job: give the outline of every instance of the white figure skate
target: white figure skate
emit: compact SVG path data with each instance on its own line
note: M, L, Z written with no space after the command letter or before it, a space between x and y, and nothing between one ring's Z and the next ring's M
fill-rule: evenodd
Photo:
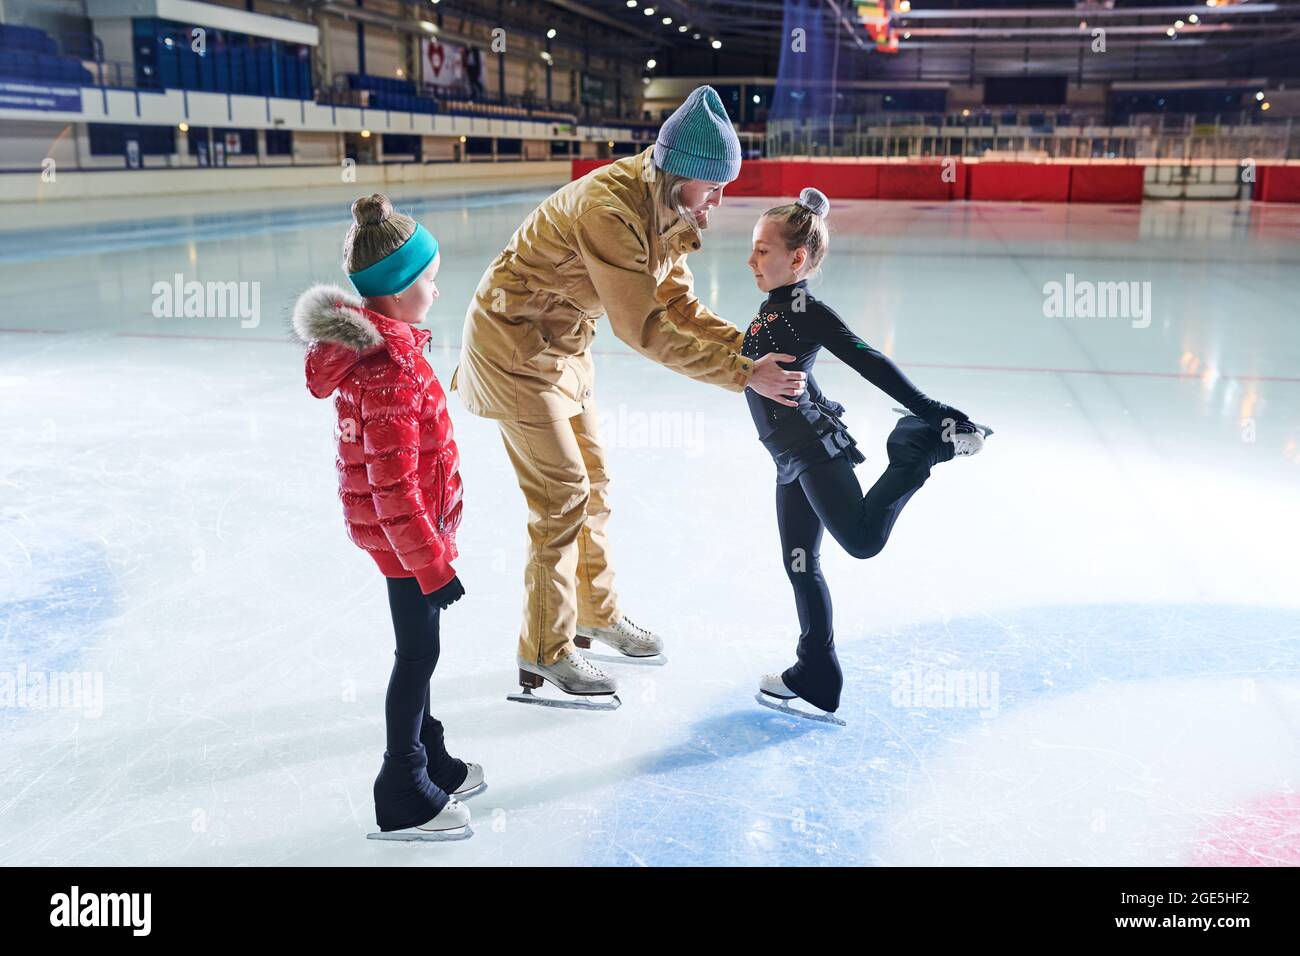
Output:
M758 693L755 698L757 703L782 713L810 720L832 724L838 726L846 726L845 722L830 713L806 711L792 706L789 701L802 699L784 684L780 674L766 674L761 677Z
M967 430L954 429L951 438L954 448L954 457L971 457L982 451L986 438L991 436L995 433L990 426L971 421ZM905 409L895 407L893 411L905 416L913 414Z
M663 641L658 635L636 625L625 616L621 616L612 626L601 628L578 626L574 643L581 649L590 649L593 640L604 644L619 652L619 656L596 654L589 655L590 659L606 663L625 663L661 666L667 662L663 650Z
M470 811L466 806L453 797L437 815L425 823L417 826L393 831L383 831L368 833L367 838L373 840L404 842L451 842L469 839L473 834Z
M544 665L517 657L521 693L507 696L509 701L568 709L614 711L622 704L616 693L617 685L616 680L593 665L577 652L570 651L559 658L554 664ZM534 696L532 690L542 686L547 681L571 697L559 699ZM609 701L593 701L586 698L609 697Z
M458 789L451 793L453 798L465 799L483 793L487 788L484 771L481 765L466 761L467 775L464 781Z

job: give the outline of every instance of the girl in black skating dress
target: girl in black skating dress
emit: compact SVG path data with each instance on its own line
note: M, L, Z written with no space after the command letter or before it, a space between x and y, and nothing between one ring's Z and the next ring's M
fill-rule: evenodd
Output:
M823 528L852 556L866 560L881 552L901 511L937 463L979 452L989 429L973 424L962 411L928 398L884 355L857 337L833 310L807 292L807 277L817 270L827 249L829 200L818 189L804 189L797 202L768 209L755 227L749 264L759 288L769 294L746 333L742 354L755 359L771 352L780 353L782 367L807 373L806 390L797 400L783 404L746 389L745 395L760 438L774 459L777 468L776 511L785 569L792 585L801 631L795 664L780 674L764 675L759 691L773 698L801 698L829 713L838 709L843 681L833 642L831 598L818 561ZM812 375L812 367L823 346L912 413L899 421L886 442L889 465L864 497L852 468L865 460L840 418L844 407L825 398Z

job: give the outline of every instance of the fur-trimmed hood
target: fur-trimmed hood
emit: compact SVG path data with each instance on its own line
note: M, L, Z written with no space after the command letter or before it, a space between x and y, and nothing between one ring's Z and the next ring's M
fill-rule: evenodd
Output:
M383 344L384 339L357 295L334 284L316 284L300 295L293 310L292 325L294 332L304 344L311 345L323 342L332 342L360 351Z
M316 398L325 398L332 394L357 365L380 350L386 350L389 358L407 375L420 380L419 353L430 336L429 332L366 309L361 299L354 293L332 284L316 284L297 299L292 316L292 326L296 337L307 346L306 375L308 389Z

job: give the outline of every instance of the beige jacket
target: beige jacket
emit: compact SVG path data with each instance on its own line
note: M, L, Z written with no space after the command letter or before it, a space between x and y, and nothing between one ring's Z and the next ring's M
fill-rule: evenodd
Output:
M753 361L739 354L745 333L705 308L693 294L693 280L685 255L699 248L699 234L684 218L664 212L662 227L653 205L650 147L643 152L610 164L562 187L531 213L483 275L467 314L460 363L450 383L470 412L484 417L520 421L553 421L578 415L592 396L595 371L590 350L598 316L606 314L615 335L642 354L695 380L742 392L751 376Z

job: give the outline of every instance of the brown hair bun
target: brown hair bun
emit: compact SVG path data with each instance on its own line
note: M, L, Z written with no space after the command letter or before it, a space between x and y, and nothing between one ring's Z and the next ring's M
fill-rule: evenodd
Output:
M352 204L351 210L355 223L362 226L373 225L385 222L393 213L393 208L389 200L385 195L377 193L359 198Z
M387 196L377 193L358 198L352 205L351 210L354 220L344 240L343 261L344 271L351 274L373 265L400 247L416 230L416 221L409 216L395 211Z

